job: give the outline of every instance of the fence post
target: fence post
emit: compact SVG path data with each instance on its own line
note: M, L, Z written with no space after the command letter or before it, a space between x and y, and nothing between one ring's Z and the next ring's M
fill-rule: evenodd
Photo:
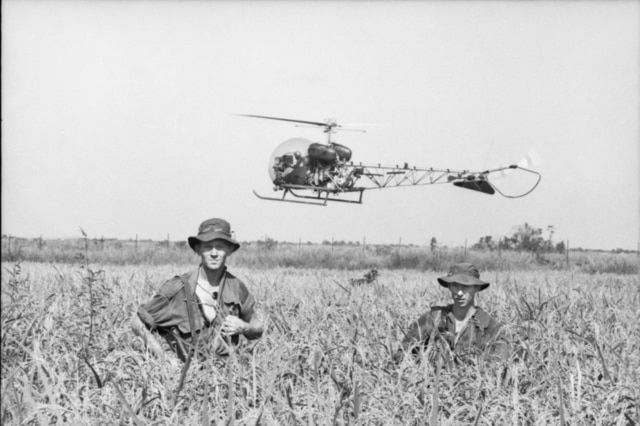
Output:
M40 235L38 245L39 250L42 250L43 244L43 239L42 235Z
M365 253L366 239L367 238L363 237L362 251L363 255Z
M566 264L568 270L570 266L569 259L569 240L567 240L566 250Z
M138 247L138 234L136 234L135 241L135 251L137 251Z
M465 238L464 253L464 257L466 261L467 253L467 238Z

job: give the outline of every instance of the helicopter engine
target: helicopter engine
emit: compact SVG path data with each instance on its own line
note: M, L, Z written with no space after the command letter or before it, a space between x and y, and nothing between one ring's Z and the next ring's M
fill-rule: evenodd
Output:
M273 182L277 187L283 184L300 185L305 185L326 188L332 191L339 191L353 186L354 180L352 176L351 167L346 164L351 159L352 151L346 146L334 143L329 144L316 143L300 138L294 138L286 141L278 147L271 158L269 173Z
M315 186L323 186L333 190L344 188L347 181L345 177L345 163L351 159L352 151L346 146L334 143L327 145L319 143L312 143L308 148L311 184Z

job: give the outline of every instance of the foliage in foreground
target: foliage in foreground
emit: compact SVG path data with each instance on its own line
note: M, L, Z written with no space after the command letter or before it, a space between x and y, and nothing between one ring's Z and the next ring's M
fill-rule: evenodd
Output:
M322 270L275 269L264 271L237 267L233 270L245 280L260 302L268 326L264 338L244 348L226 362L195 362L188 371L183 391L174 394L181 374L148 355L128 327L129 316L163 280L189 267L112 267L102 272L70 265L4 264L2 274L2 424L237 424L246 425L349 424L407 425L510 424L635 424L639 423L640 331L637 319L640 296L636 277L576 274L571 272L499 272L483 275L494 284L480 295L479 304L509 326L515 349L526 361L447 368L425 361L438 355L425 353L420 364L406 358L400 366L390 363L390 355L398 346L404 328L430 305L448 300L434 280L439 274L381 270L374 282L356 287L349 284L359 273Z

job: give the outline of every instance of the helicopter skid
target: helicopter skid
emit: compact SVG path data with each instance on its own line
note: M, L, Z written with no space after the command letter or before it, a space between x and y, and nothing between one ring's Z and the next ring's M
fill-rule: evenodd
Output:
M282 198L266 197L259 194L254 190L254 194L259 198L265 200L303 204L322 206L327 206L329 201L334 202L357 204L362 204L363 191L360 191L359 198L356 200L348 200L329 197L330 193L326 191L323 191L314 196L304 195L295 192L290 188L284 188L284 192ZM288 199L286 194L291 194L293 197L302 199L303 200ZM303 201L305 200L314 200L312 201Z
M259 194L254 190L254 194L259 198L263 200L268 200L272 201L285 202L301 204L315 205L320 206L327 206L327 199L322 200L321 198L311 197L305 197L310 198L320 201L321 202L298 201L300 200L287 199L286 196L289 190L285 190L282 198L266 197ZM298 196L295 193L294 196Z

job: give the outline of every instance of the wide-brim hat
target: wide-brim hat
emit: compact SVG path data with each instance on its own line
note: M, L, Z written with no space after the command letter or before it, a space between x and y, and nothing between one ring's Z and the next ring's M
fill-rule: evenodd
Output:
M480 275L477 267L470 263L460 263L451 266L447 275L437 279L441 286L448 288L450 284L455 283L467 286L480 286L480 292L488 287L491 284L480 279Z
M200 224L197 235L188 238L188 244L195 252L195 245L199 242L207 242L219 239L223 240L233 245L234 247L233 252L240 248L240 244L232 237L231 228L230 224L226 220L218 218L214 218L206 220Z

